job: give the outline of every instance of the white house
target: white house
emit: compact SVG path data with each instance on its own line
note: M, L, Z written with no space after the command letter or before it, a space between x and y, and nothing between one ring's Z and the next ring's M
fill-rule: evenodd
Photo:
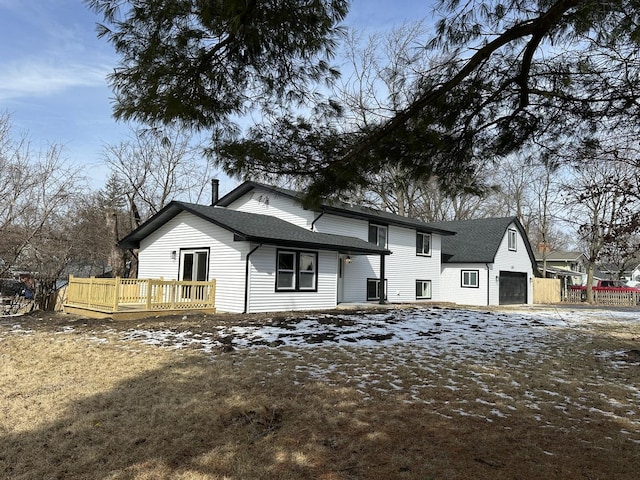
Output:
M246 182L218 200L216 193L212 207L174 201L120 242L122 247L139 249L139 277L144 278L187 279L200 280L217 279L216 307L219 311L252 312L334 308L338 303L450 301L469 304L527 303L531 301L530 280L533 274L531 248L517 219L501 220L505 227L502 236L508 239L514 229L519 248L490 247L500 253L490 262L484 254L472 262L447 254L447 249L467 232L456 223L429 223L385 212L339 203L328 203L309 210L302 206L299 192L250 182ZM515 284L521 289L524 277L527 288L525 295L500 295ZM485 275L496 275L498 285L488 285ZM477 246L485 241L498 242L497 238L476 238ZM452 280L457 274L465 280L456 284Z
M536 268L535 257L523 226L516 217L505 217L446 222L437 222L437 226L445 226L457 234L448 238L443 248L442 263L442 282L444 289L441 300L472 305L496 305L532 303L533 293L533 279Z

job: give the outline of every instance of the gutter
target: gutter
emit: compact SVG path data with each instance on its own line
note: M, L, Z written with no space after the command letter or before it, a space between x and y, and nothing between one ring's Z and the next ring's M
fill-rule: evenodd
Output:
M245 270L245 284L244 301L244 305L243 314L249 313L248 312L249 288L249 260L251 255L258 249L263 246L261 242L257 246L247 253L246 257Z

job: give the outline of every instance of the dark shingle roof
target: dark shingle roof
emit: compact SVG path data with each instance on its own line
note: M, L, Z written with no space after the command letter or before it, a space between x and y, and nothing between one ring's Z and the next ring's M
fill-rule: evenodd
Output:
M318 206L318 210L337 214L344 217L361 219L380 223L386 225L394 225L412 228L425 233L438 233L442 235L451 235L454 233L447 228L435 226L434 224L388 212L355 205L350 205L343 202L331 201ZM263 184L251 181L246 181L224 196L220 198L216 205L227 207L236 200L255 188L259 188L291 198L297 201L301 201L304 195L303 193L293 190Z
M433 222L434 225L453 231L457 234L442 240L442 263L493 263L500 245L509 226L513 224L520 232L535 270L535 259L523 227L516 217L503 217L501 218L492 218L442 222Z
M281 246L337 251L352 254L390 254L388 250L360 239L352 237L313 232L275 217L237 211L214 207L174 201L169 204L145 223L121 240L120 245L124 248L138 248L140 241L184 210L232 232L237 240Z
M547 261L577 261L584 256L584 253L576 251L557 251L553 250L546 253L546 256L541 252L536 252L535 254L537 261L542 261L546 258Z

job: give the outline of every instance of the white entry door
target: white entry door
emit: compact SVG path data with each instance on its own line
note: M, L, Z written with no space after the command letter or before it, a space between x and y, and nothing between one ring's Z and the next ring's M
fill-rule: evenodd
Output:
M202 282L208 280L208 264L209 250L183 250L181 253L180 281L197 281ZM191 302L203 300L205 293L205 287L201 286L181 285L179 295L182 301L191 301Z
M208 258L209 254L208 250L183 250L181 253L181 258L180 281L206 281L208 274Z

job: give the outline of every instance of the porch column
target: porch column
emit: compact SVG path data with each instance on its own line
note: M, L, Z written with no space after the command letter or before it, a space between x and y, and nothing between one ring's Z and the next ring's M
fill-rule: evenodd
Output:
M380 258L380 272L379 293L379 304L385 304L385 255L381 253Z

